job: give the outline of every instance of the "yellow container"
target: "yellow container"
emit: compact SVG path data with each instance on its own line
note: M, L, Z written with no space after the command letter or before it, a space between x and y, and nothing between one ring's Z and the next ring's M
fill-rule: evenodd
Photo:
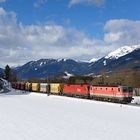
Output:
M51 83L50 86L50 93L57 94L61 94L63 91L63 84L55 83Z
M40 84L38 83L32 83L32 91L34 91L39 92L40 90Z

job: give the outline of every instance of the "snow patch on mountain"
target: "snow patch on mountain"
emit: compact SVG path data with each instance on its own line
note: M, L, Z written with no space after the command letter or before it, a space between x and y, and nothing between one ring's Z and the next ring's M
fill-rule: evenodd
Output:
M46 64L46 61L44 60L42 60L39 65L40 65L40 67Z
M92 58L89 62L89 63L93 63L97 61L99 59L96 58Z
M89 61L87 60L74 60L75 62L80 63L89 63Z
M92 60L75 60L76 62L80 62L89 63L93 63L97 61L99 59L95 58L90 59Z
M68 60L64 58L62 59L56 59L57 63L58 62L64 61L64 62Z
M40 65L41 66L45 63L41 62Z
M66 71L64 72L65 76L63 76L64 79L68 79L72 76L74 76L74 75L69 73Z
M117 59L123 56L132 52L137 49L140 49L140 44L138 45L128 46L124 46L108 54L105 58L108 59Z
M106 60L103 61L104 66L108 65L107 64Z

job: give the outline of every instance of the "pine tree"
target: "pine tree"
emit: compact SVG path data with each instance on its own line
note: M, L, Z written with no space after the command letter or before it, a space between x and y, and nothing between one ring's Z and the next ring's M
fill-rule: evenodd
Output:
M10 69L9 65L6 65L4 73L5 73L5 79L9 81L10 81L11 77L11 67Z

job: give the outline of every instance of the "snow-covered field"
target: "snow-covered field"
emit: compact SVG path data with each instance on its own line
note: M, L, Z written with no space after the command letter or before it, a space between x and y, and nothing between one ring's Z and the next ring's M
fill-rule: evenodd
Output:
M6 94L0 94L0 140L140 140L140 107L101 102L88 100L57 96L48 96L44 94L30 93L29 94L14 90Z

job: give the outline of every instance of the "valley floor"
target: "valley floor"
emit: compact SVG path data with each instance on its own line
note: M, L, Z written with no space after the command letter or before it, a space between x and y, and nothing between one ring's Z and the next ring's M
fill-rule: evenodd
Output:
M0 94L0 140L140 140L140 107L101 102L97 101L93 101L66 97L56 96L48 96L44 94L30 93L25 93L18 91L13 90L6 94ZM137 98L138 102L140 100Z

